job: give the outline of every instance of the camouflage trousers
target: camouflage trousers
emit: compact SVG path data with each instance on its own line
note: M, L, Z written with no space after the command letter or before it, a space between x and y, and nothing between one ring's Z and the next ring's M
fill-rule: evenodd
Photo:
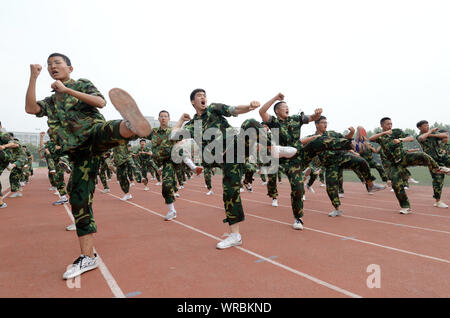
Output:
M185 174L184 172L183 163L178 163L180 164L174 164L174 166L176 178L177 181L180 186L184 186L183 185L186 180ZM177 184L175 181L175 188Z
M175 198L174 194L178 191L177 184L176 169L175 164L171 161L167 161L163 163L162 174L162 195L164 199L166 204L170 204L175 202Z
M107 164L105 158L101 158L100 161L99 177L104 189L109 189L109 187L107 183L107 169L109 169Z
M367 158L363 157L368 163L370 168L373 168L377 170L383 182L387 182L388 180L388 178L385 170L382 165L374 160L373 158L368 160Z
M440 200L444 183L445 175L446 174L439 174L433 173L431 169L430 168L430 173L432 178L433 196L436 200ZM450 167L450 161L448 157L446 157L446 158L438 162L439 166L441 166Z
M410 208L410 203L405 191L404 187L405 185L405 181L408 177L408 173L406 168L409 166L428 166L429 170L433 170L439 167L435 160L432 157L425 153L418 152L416 153L406 153L403 157L401 161L396 164L392 164L390 167L389 176L392 183L392 187L399 203L402 208Z
M158 171L158 167L154 162L153 160L147 160L149 161L144 161L141 166L141 173L143 178L147 178L148 173L150 173L152 177L156 177L157 181L160 182L161 180Z
M267 186L267 194L270 198L275 199L278 197L277 184L277 177L278 173L273 173L271 174L267 174L268 179Z
M66 190L66 186L64 178L64 169L58 164L60 159L60 157L53 157L56 174L53 174L53 179L54 185L57 189L61 197L62 196L67 194ZM64 162L68 163L67 161Z
M143 182L142 181L142 175L140 171L139 171L132 160L127 160L126 162L117 167L117 178L119 182L121 188L124 193L128 193L129 191L130 185L130 181L134 181L134 178L130 179L130 175L136 177L136 181L139 183Z
M254 164L247 162L244 166L244 178L243 183L246 184L252 184L254 179L253 176L255 172L256 174L256 164Z
M365 182L373 181L375 178L371 173L370 168L366 160L363 159L363 158L352 155L346 155L335 164L325 167L326 169L325 175L326 179L326 187L327 193L331 202L335 209L338 209L341 204L339 197L339 184L340 174L342 177L342 169L351 169L356 172L357 171L363 177Z
M206 185L208 190L210 190L212 189L212 185L211 180L212 182L212 168L208 167L204 167L203 173L204 175L205 185Z
M102 154L122 143L129 141L120 136L119 128L121 120L115 120L95 125L89 131L91 135L87 142L80 146L69 154L70 161L73 165L72 172L67 187L70 198L70 202L72 213L74 218L78 236L83 236L97 232L97 226L94 219L92 206L98 172L100 167L100 159Z

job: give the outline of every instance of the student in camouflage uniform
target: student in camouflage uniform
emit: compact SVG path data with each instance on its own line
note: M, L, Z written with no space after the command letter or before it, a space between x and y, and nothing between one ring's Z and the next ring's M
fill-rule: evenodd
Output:
M404 142L410 142L414 140L414 138L406 134L400 129L392 129L392 120L388 117L384 117L380 121L382 132L375 134L369 138L370 141L374 141L380 144L384 154L389 162L390 166L389 172L392 183L392 187L401 207L400 214L409 214L411 211L410 204L404 188L404 181L406 174L407 176L406 169L409 166L428 166L431 171L436 174L449 173L450 169L443 167L439 167L438 163L430 156L425 153L420 153L406 152L402 144Z
M10 170L12 165L13 159L13 154L12 149L20 146L14 141L12 136L9 133L1 131L2 127L0 121L0 176L6 168L7 169ZM0 208L6 208L7 204L3 200L2 186L0 181Z
M108 150L133 138L137 135L142 136L148 135L151 127L139 110L133 98L123 90L116 88L109 91L109 98L125 120L118 120L106 121L97 108L105 107L106 102L105 98L89 80L85 79L74 80L69 77L73 69L69 57L59 53L49 55L47 70L55 82L51 84L54 94L40 101L36 100L36 85L37 79L42 69L42 65L30 64L30 78L26 96L25 111L38 117L48 116L49 136L62 148L62 152L68 155L73 166L68 185L68 190L72 212L74 217L81 250L81 255L63 275L63 279L70 279L98 266L98 261L93 249L94 245L93 233L97 232L97 227L93 215L92 204L101 155Z
M367 137L361 135L359 140L355 140L356 144L357 151L363 159L365 159L368 163L370 167L376 169L380 175L380 178L381 176L383 182L387 182L388 178L384 169L382 165L374 160L373 155L373 153L377 153L375 149L367 139Z
M107 171L115 170L112 165L110 159L111 155L111 151L108 151L100 157L100 169L99 174L100 180L103 186L104 190L102 190L102 193L109 193L110 191L107 181L109 179L108 176Z
M297 230L303 229L303 194L304 196L303 172L308 166L312 159L319 153L325 150L343 150L352 148L352 144L350 140L343 138L334 138L326 136L319 136L303 146L300 140L300 134L301 126L319 118L322 112L320 108L316 109L313 115L307 116L302 112L300 115L289 116L289 106L283 101L284 95L279 93L262 107L259 112L263 120L272 131L272 135L278 134L279 145L282 147L293 147L295 151L288 157L284 158L280 158L279 165L282 172L287 176L291 186L291 204L294 217L294 221L293 228ZM270 115L266 112L273 104L276 117ZM286 148L289 153L289 148Z
M18 145L18 147L13 147L9 148L11 156L10 161L11 165L6 169L10 170L9 180L10 184L11 192L10 198L21 197L23 196L21 189L20 181L23 174L23 170L28 160L27 156L23 148L18 139L14 137L13 133L9 132L12 138L12 142Z
M430 129L429 124L426 120L423 120L418 122L416 126L419 129L420 133L416 138L422 147L423 151L432 157L437 162L439 166L450 167L450 162L448 154L446 150L448 137L449 136L448 132L441 131L437 128ZM430 173L432 177L433 197L436 201L433 206L440 208L448 208L447 204L441 201L441 197L445 175L443 174L437 174L430 170Z
M204 177L206 188L207 186L208 192L207 191L206 195L211 195L213 194L212 187L212 180L213 170L213 166L208 164L204 164Z
M142 177L141 172L137 168L131 155L129 148L127 144L121 144L113 149L113 158L114 164L116 168L117 177L121 188L125 194L120 200L124 201L128 200L132 198L132 196L129 192L130 188L130 182L129 178L131 169L131 174L136 176L136 181L139 183L143 182L146 187L147 185L147 179Z
M152 158L152 153L151 148L150 146L146 144L146 140L141 138L139 147L136 151L136 153L141 170L141 173L143 177L147 178L148 172L152 172L151 175L154 176L154 171L157 171L158 169ZM146 186L144 190L147 191L150 189ZM158 182L160 181L159 175L157 172Z
M57 190L59 194L60 198L59 200L52 203L54 205L61 205L69 202L69 199L67 198L66 185L64 178L64 170L60 164L59 165L60 160L63 160L64 155L61 150L61 147L52 140L50 140L45 143L45 148L49 153L50 159L49 161L53 162L54 169L55 173L52 173L53 183ZM69 165L66 163L63 164L67 167Z
M201 143L202 148L202 160L209 164L219 165L222 169L223 175L222 181L223 187L223 198L226 216L223 222L229 224L231 233L226 239L218 243L216 247L219 249L223 249L242 244L242 240L239 230L239 225L245 218L240 195L240 185L242 177L244 160L238 160L237 147L238 139L242 141L242 137L236 135L236 131L231 126L228 122L225 117L236 116L240 114L246 113L260 106L259 102L254 101L247 105L232 107L227 105L214 103L208 106L205 90L201 89L197 89L191 92L190 99L191 103L195 109L196 113L192 119L189 114L183 114L176 125L174 130L195 139L197 143ZM249 127L258 128L262 128L261 124L254 120L245 120L241 127L244 129ZM205 133L213 132L214 142L210 144L208 138L203 138ZM194 127L199 127L201 131L201 137L193 133L199 131ZM221 152L216 154L216 148L222 146ZM212 149L211 145L220 145ZM184 129L180 129L185 121Z
M321 163L325 168L327 194L334 208L334 210L328 215L332 217L342 215L342 211L339 209L341 204L339 197L339 176L343 169L352 169L362 175L371 192L384 189L385 187L373 183L374 177L371 173L369 165L364 159L360 157L352 150L350 151L324 151L318 154L318 157ZM341 134L333 131L327 131L327 120L325 116L321 116L315 121L316 129L316 133L303 139L302 142L306 143L310 142L319 136L351 139L355 131L353 127L349 127L349 132L345 137Z

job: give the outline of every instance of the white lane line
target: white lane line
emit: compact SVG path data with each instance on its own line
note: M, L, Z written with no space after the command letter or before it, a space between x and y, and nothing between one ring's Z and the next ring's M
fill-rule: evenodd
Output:
M115 297L116 298L126 298L123 292L110 272L106 265L103 261L98 252L97 252L94 247L94 252L97 253L99 265L99 268L110 289ZM64 207L69 217L74 224L74 219L72 214L67 204L64 204Z
M362 240L349 238L348 236L337 234L316 229L309 227L304 227L304 229L314 231L323 234L340 238L346 238L347 240L378 247L398 252L402 253L416 256L432 260L450 264L450 260L435 257L406 250L396 248L380 244ZM245 212L245 216L250 216L268 221L282 224L291 225L291 224L281 221L260 216ZM223 211L224 208L208 204L202 202L185 199L180 197L176 200L182 200L190 202L195 204L207 206L214 208L219 209ZM153 191L149 191L153 193L160 194ZM197 192L198 191L192 190L188 191L193 191Z
M440 230L429 228L415 226L385 221L373 219L364 218L355 216L348 215L344 215L341 217L347 218L358 219L360 220L372 222L386 224L408 228L417 229L421 230L441 233L446 234L450 234L450 232L448 231ZM322 214L327 214L330 212L328 212L317 210L306 208L304 208L304 211L309 211ZM248 201L257 203L261 203L261 201L259 201L240 197L244 201ZM202 191L187 189L185 190L189 191L201 193L202 193ZM292 207L290 206L279 204L279 207L283 207L290 208ZM215 196L219 196L221 195L213 194Z
M312 281L318 284L343 294L350 297L357 298L362 298L362 296L356 294L321 280L317 278L307 274L294 269L268 258L244 248L240 247L235 247L238 249L261 260L263 260L283 269ZM218 241L221 241L221 239L213 235L191 226L176 220L170 221L211 238ZM164 215L158 213L152 210L148 209L133 202L129 201L123 201L160 217L164 217ZM120 199L120 197L110 193L107 193L111 196Z

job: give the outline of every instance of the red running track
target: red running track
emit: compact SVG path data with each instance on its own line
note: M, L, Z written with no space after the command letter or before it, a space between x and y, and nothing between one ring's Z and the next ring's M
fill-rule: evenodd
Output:
M151 183L149 192L144 191L142 183L131 188L133 199L124 203L118 199L124 195L115 180L110 182L111 194L102 194L100 182L94 198L94 213L98 228L95 238L95 247L102 260L100 268L83 274L80 278L66 282L61 277L66 268L80 253L75 231L67 232L64 228L71 223L70 206L51 206L58 197L50 192L45 169L38 169L31 183L25 187L22 198L5 198L9 208L0 210L0 253L5 256L0 259L0 297L203 297L249 297L297 298L312 297L450 297L450 210L433 208L432 187L414 186L407 191L414 212L409 215L401 215L394 194L387 189L370 196L359 183L345 183L345 196L342 200L343 216L331 218L326 215L333 209L324 189L314 184L315 194L307 193L305 203L305 230L299 231L292 229L293 218L290 206L290 191L286 179L279 186L279 207L273 207L259 178L254 183L254 193L241 193L247 219L240 226L244 245L224 250L217 250L214 245L228 233L228 225L221 222L224 217L220 175L213 178L214 195L206 197L203 176L195 177L186 184L175 204L178 217L172 222L163 221L167 210L161 195L161 187ZM443 201L450 202L448 188L444 188Z

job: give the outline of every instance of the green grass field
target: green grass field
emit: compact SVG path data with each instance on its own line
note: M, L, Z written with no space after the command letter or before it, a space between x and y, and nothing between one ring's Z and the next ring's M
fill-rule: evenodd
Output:
M413 179L419 181L419 185L428 186L432 186L432 179L430 174L428 168L424 167L409 167L408 169L411 173ZM359 182L359 180L354 172L349 170L344 170L344 181L355 182ZM381 178L376 170L372 168L372 174L378 179L374 182L381 182ZM450 186L450 178L446 177L444 183L445 188Z

